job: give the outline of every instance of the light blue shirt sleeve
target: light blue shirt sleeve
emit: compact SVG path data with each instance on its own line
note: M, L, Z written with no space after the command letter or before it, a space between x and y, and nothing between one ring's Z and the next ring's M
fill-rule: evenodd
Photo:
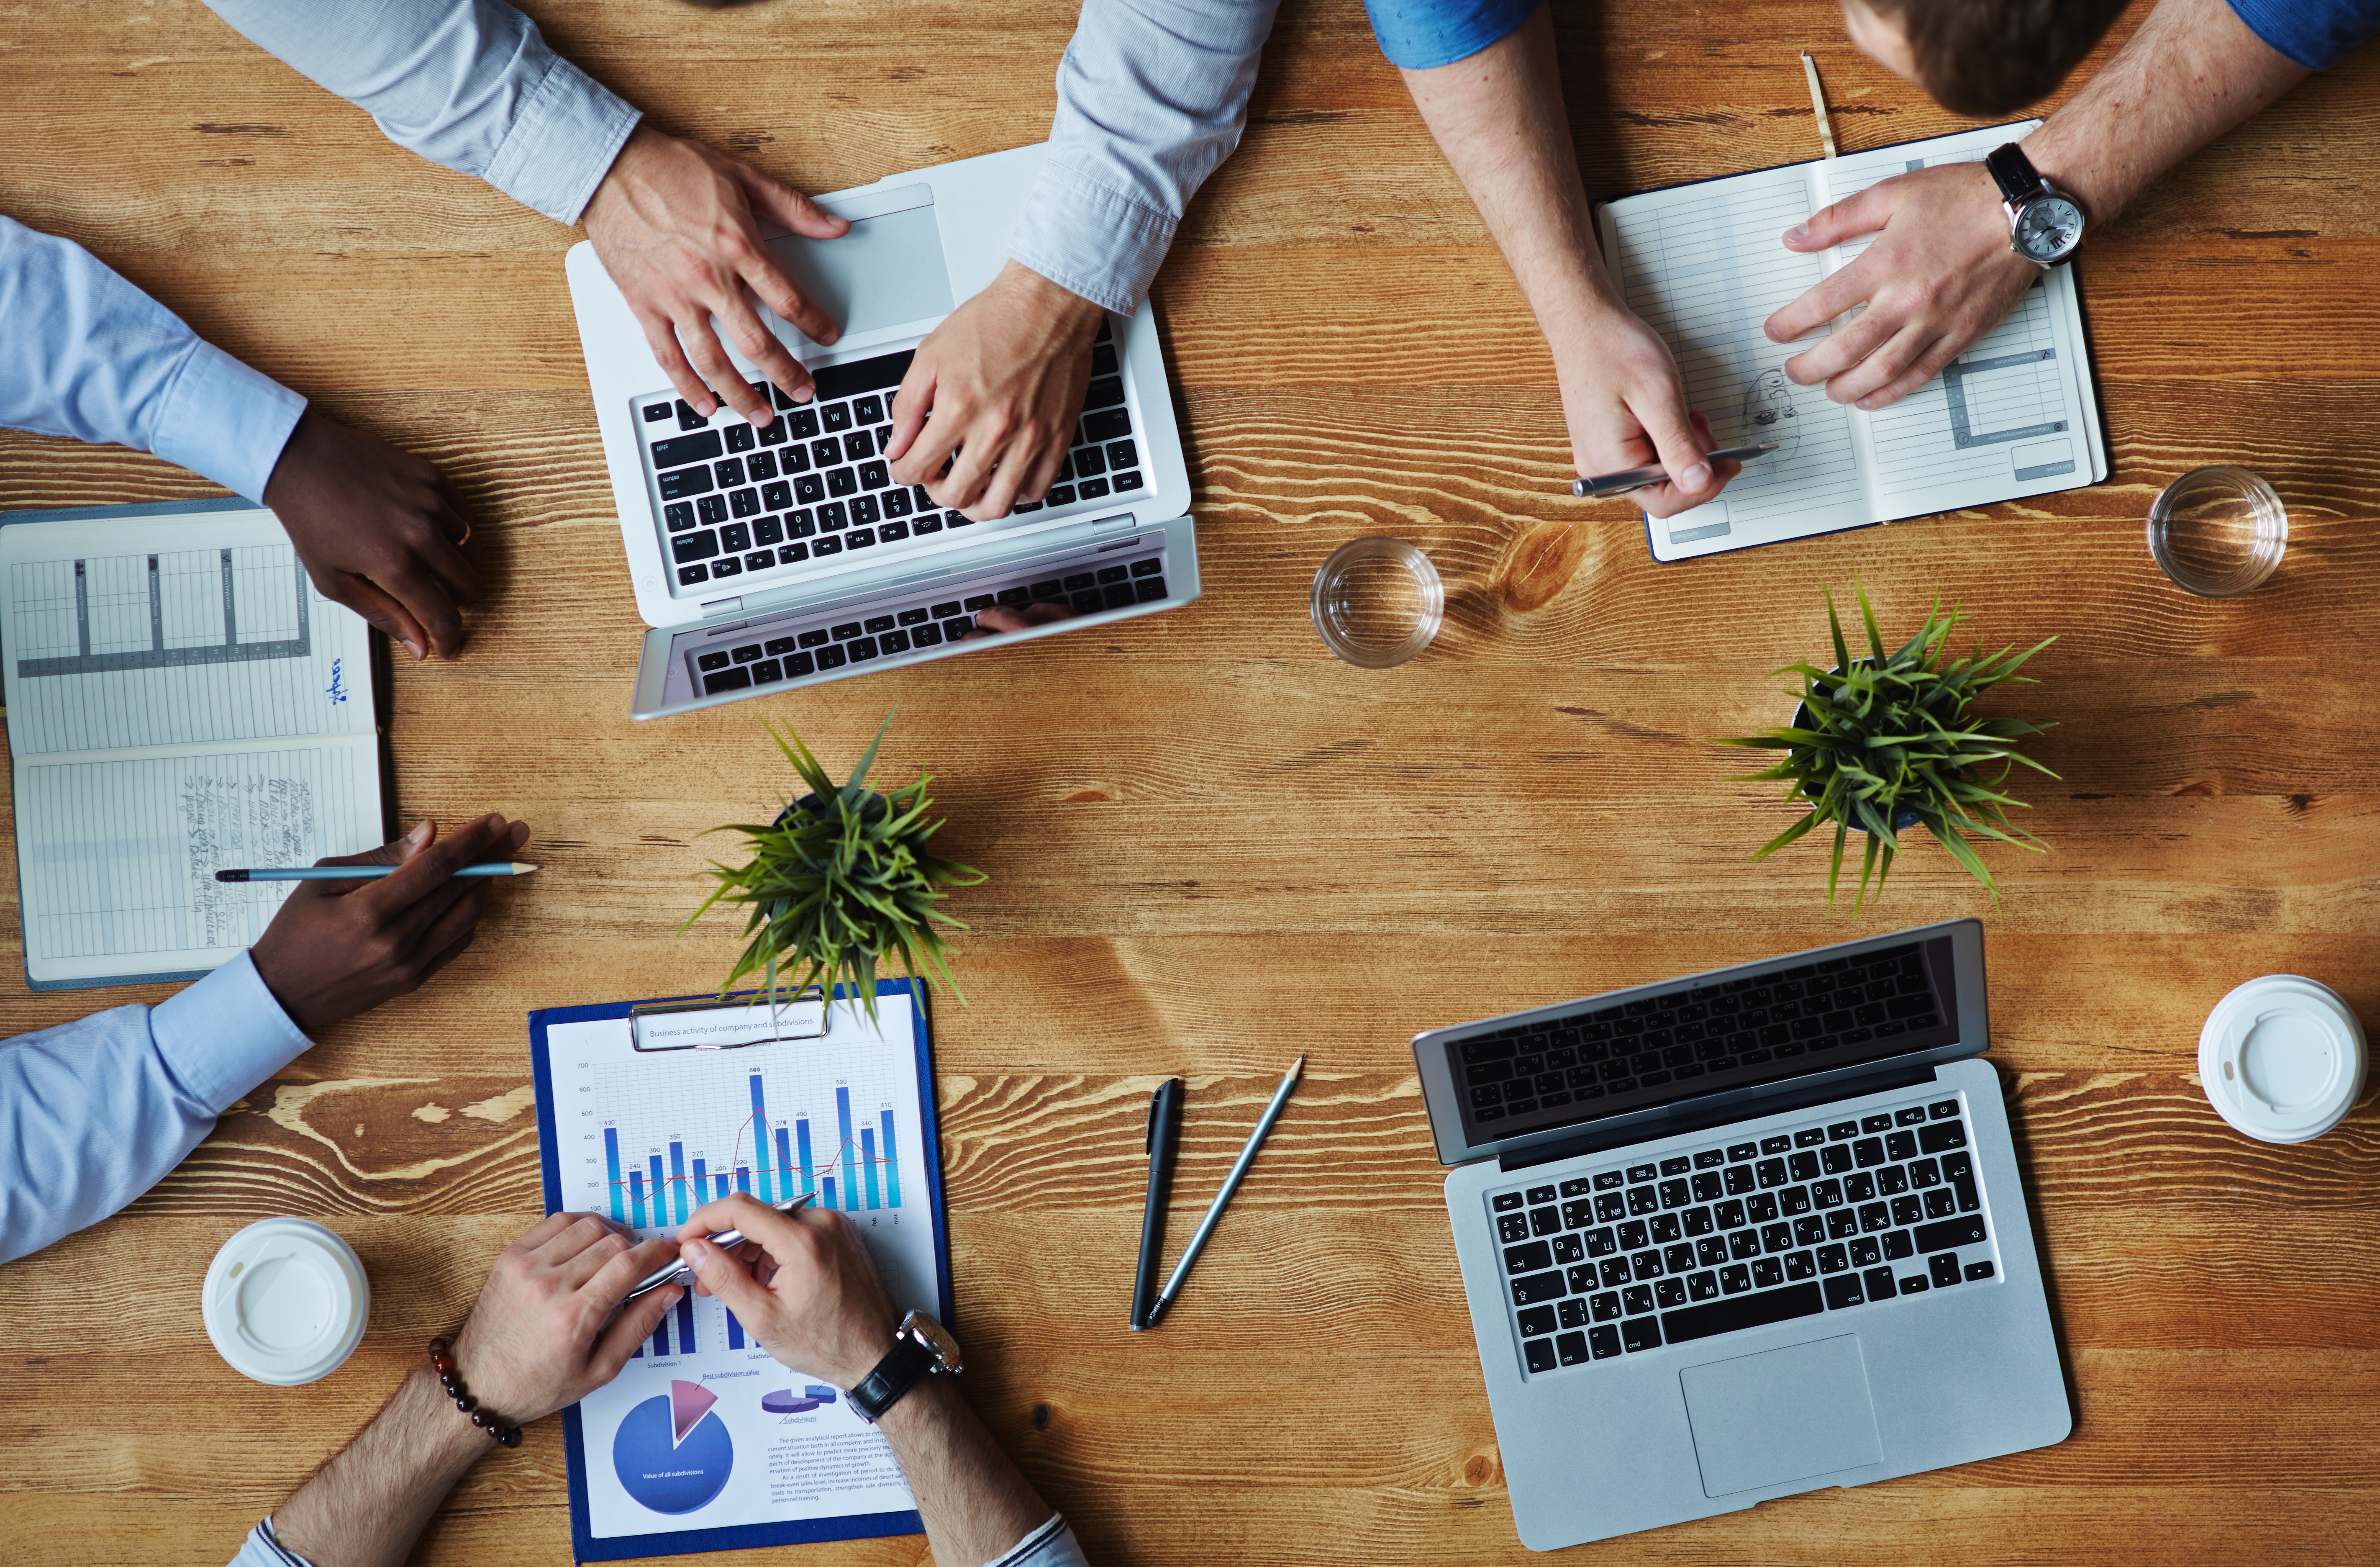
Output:
M1087 1560L1070 1526L1061 1514L1054 1515L986 1567L1087 1567Z
M1278 0L1087 0L1057 75L1059 103L1043 169L1012 237L1010 256L1046 278L1111 310L1129 314L1147 294L1193 194L1239 143L1263 44L1272 26Z
M306 404L303 398L198 337L181 320L74 242L35 231L0 216L0 322L6 322L6 348L0 356L0 425L97 443L115 443L151 452L257 502Z
M640 117L638 111L550 49L534 23L503 0L205 0L210 8L242 35L330 91L366 110L389 140L435 163L479 178L550 218L574 225Z
M241 1549L227 1567L313 1567L312 1563L279 1543L273 1530L273 1519L268 1517L256 1525L243 1541Z
M244 953L155 1008L130 1005L0 1042L0 1265L14 1260L119 1210L169 1172L212 1129L218 1115L309 1047L309 1040L289 1020Z

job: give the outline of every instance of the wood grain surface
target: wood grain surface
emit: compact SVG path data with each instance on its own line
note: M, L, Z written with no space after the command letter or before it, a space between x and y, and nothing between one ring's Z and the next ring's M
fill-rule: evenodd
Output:
M0 1402L0 1561L212 1563L369 1416L540 1205L524 1012L707 986L735 950L724 919L675 939L712 824L742 820L789 787L759 720L789 720L838 768L897 704L889 771L934 771L949 853L991 873L953 905L973 929L935 1028L953 1272L972 1400L1101 1563L1521 1561L1407 1041L1420 1028L1950 916L1986 918L1995 1033L2075 1395L2076 1433L2058 1447L1583 1548L1592 1561L2348 1562L2380 1537L2380 1135L2369 1106L2308 1148L2253 1145L2214 1117L2194 1077L2196 1031L2216 997L2254 974L2309 974L2380 1018L2380 804L2370 757L2379 716L2380 49L2311 82L2156 185L2078 261L2115 469L2097 488L1663 568L1624 502L1574 503L1549 361L1510 278L1351 0L1287 0L1239 151L1200 198L1155 289L1196 482L1205 595L1187 609L1106 629L638 726L625 716L638 634L560 265L573 234L383 141L367 118L252 49L192 0L52 4L0 7L0 212L80 241L220 343L346 419L433 457L470 496L489 589L463 661L400 671L394 731L407 815L504 811L537 826L535 883L500 889L478 944L424 992L340 1027L241 1103L174 1175L120 1216L0 1270L0 1339L19 1368ZM1039 140L1074 15L1065 0L786 0L712 10L665 0L532 0L550 38L658 120L814 190ZM1828 916L1818 849L1746 863L1789 813L1709 739L1783 716L1772 668L1821 648L1818 588L1863 580L1896 627L1944 595L1984 645L2059 638L2008 707L2052 719L2027 820L2052 852L1998 855L1999 905L1928 848L1910 854L1877 909ZM1556 14L1582 166L1598 196L1815 155L1798 51L1816 51L1847 152L1960 125L1852 52L1824 0L1561 4ZM196 1284L231 1231L271 1213L316 1217L353 1240L375 1293L363 1348L325 1382L276 1391L232 1373L203 1338ZM1148 1090L1173 1073L1190 1085L1174 1235L1210 1192L1284 1063L1305 1051L1309 1073L1172 1318L1153 1337L1126 1333ZM2235 601L2193 601L2165 584L2143 547L2148 500L2180 470L2223 461L2265 473L2290 509L2289 558L2269 586ZM1448 629L1418 662L1381 674L1335 662L1305 620L1311 573L1330 548L1366 532L1420 543L1450 583ZM424 1537L423 1562L568 1561L559 1421L472 1474ZM192 497L208 486L144 455L0 431L0 509ZM167 992L25 993L8 859L0 1034ZM772 1553L772 1561L921 1562L917 1537Z

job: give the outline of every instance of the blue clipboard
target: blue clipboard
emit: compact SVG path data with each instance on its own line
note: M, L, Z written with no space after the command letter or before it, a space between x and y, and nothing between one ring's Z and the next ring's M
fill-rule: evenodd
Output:
M589 1562L924 1533L922 1520L915 1510L596 1539L591 1533L582 1423L575 1403L563 1411L574 1560ZM907 978L878 981L876 995L910 995L919 1087L920 1148L929 1192L940 1320L953 1325L954 1315L940 1162L939 1124L924 986ZM713 993L576 1007L541 1009L528 1013L544 1210L550 1214L562 1209L560 1169L547 1029L553 1025L628 1019L635 1007L747 998L752 991L722 998ZM849 999L851 987L837 985L834 998Z
M29 510L0 514L0 527L23 523L98 521L266 509L237 495L185 501ZM378 747L383 842L393 842L400 835L394 761L387 716L393 710L393 672L386 637L375 628L370 633L370 690ZM44 991L194 982L206 977L211 968L75 979L32 980L28 964L23 976L29 991ZM18 846L19 907L23 905L22 867L24 856L21 842ZM19 961L24 962L24 947L20 939Z

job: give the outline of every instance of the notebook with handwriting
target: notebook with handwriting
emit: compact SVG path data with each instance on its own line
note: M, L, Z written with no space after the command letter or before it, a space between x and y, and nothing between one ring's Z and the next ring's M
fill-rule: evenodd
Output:
M2032 120L1633 195L1601 204L1597 213L1605 254L1631 308L1665 338L1681 366L1690 407L1705 413L1720 447L1776 441L1780 449L1749 464L1716 501L1646 526L1653 557L1667 562L2099 483L2109 471L2070 265L2047 271L2007 319L1915 394L1872 414L1829 401L1821 387L1797 387L1784 376L1783 362L1856 318L1851 313L1787 345L1771 344L1762 329L1767 317L1858 257L1868 238L1813 255L1786 250L1781 233L1830 204L1892 176L1942 164L1980 161L1997 147L2038 128Z
M373 847L389 838L370 630L359 616L317 593L272 512L235 500L14 514L0 528L0 684L5 689L26 978L35 990L198 978L254 942L291 886L216 883L217 868L296 866Z

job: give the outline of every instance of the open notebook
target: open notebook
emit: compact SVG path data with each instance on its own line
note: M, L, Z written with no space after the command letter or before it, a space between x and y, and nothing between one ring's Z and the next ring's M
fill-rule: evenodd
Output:
M1780 450L1749 464L1716 501L1646 526L1653 556L1665 562L2070 489L2104 480L2108 469L2070 265L2049 270L2002 323L1914 395L1873 414L1830 402L1821 388L1794 386L1780 367L1852 316L1779 346L1762 332L1766 318L1857 257L1867 238L1815 255L1784 249L1781 234L1825 207L1896 174L1947 163L1975 162L2040 125L2030 121L1653 191L1613 200L1597 209L1602 244L1631 308L1666 338L1682 370L1690 407L1706 414L1720 447L1776 441Z
M387 840L372 634L359 616L315 592L275 516L241 500L16 514L0 528L0 633L27 980L36 990L199 978L254 942L290 886L214 881L217 868L287 866L368 849Z

